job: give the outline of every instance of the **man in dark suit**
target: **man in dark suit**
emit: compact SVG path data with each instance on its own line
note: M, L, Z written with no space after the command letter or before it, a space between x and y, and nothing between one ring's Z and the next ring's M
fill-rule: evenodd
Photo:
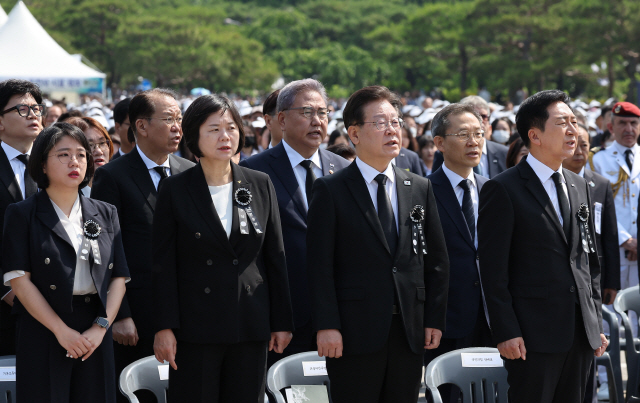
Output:
M435 144L442 153L445 161L441 168L428 177L431 181L445 238L450 264L450 275L448 296L446 329L438 349L425 351L425 365L444 353L462 348L491 346L491 336L484 305L480 280L477 253L478 238L476 228L479 193L487 179L473 172L473 168L479 164L482 147L484 141L482 119L472 106L461 104L450 104L439 112L434 118L432 128ZM444 402L457 403L460 393L459 389L449 384L444 384L439 389Z
M291 342L283 354L269 353L268 366L284 356L317 349L311 323L311 312L307 276L307 251L305 242L307 229L307 213L313 181L317 178L333 174L348 165L348 161L330 152L318 148L327 134L327 99L325 90L321 83L312 79L292 81L279 92L277 104L278 121L283 133L283 141L274 147L241 162L240 165L269 174L277 194L287 265L290 290L294 314L295 331Z
M316 180L308 219L307 246L309 284L312 301L314 328L317 332L318 355L325 356L333 403L386 402L392 403L416 402L418 398L424 349L437 348L444 329L447 297L448 261L445 242L430 181L396 167L390 162L399 154L401 137L400 102L399 97L380 85L357 90L350 98L344 110L344 123L359 156L350 166L334 175Z
M42 114L44 109L41 92L37 85L28 81L20 80L7 80L0 83L0 140L2 141L0 149L0 229L4 226L5 211L9 205L23 200L37 192L37 186L26 171L26 163L30 154L33 143L42 129ZM0 355L15 355L15 318L11 313L14 295L9 286L0 285L0 343Z
M606 350L607 342L602 330L600 286L600 268L595 244L592 205L587 182L577 175L560 167L564 159L572 157L576 146L577 122L564 91L541 91L523 102L516 117L518 131L530 152L518 165L484 184L480 197L478 228L480 267L493 338L505 361L508 377L510 399L513 403L532 402L582 403L594 352L597 357Z
M180 126L182 115L174 93L164 89L154 89L137 94L131 101L129 111L131 136L135 136L136 147L125 155L97 170L94 179L91 197L113 204L118 210L127 262L131 273L131 280L127 285L127 291L113 326L114 349L116 366L116 379L127 365L139 359L153 354L153 343L154 329L152 321L154 312L152 297L152 271L151 238L153 217L159 184L163 178L179 173L193 166L192 162L170 155L177 150L182 134ZM119 393L119 401L126 402L126 398Z
M128 113L128 110L131 98L125 98L116 104L113 111L115 133L120 139L120 149L111 157L111 161L131 151L135 146L135 138L131 142L128 136L128 133L130 125Z
M401 148L399 154L393 162L397 167L402 169L413 173L420 176L425 176L422 167L421 159L416 152L410 150L405 148Z

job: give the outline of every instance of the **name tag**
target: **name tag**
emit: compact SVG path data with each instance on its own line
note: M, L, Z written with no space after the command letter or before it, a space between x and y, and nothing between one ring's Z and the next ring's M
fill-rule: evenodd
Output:
M461 353L462 367L503 367L504 365L499 353Z
M8 381L15 382L16 380L16 368L17 367L14 366L10 367L0 367L0 382L3 381Z
M602 204L598 202L596 202L594 208L594 219L595 231L597 234L601 234L601 224Z
M326 361L303 361L302 364L303 368L304 376L327 376L328 374L326 368Z
M158 365L159 376L160 380L168 380L169 378L169 364L160 364L162 365Z

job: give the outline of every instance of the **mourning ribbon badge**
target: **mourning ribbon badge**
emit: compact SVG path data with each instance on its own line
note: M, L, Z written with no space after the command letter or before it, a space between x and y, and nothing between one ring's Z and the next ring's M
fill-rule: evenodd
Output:
M425 214L424 206L419 205L415 205L410 213L410 217L412 222L412 242L413 250L416 255L418 254L418 248L420 248L423 254L426 255L427 251L426 245L424 237L424 229L423 225Z
M579 224L581 240L582 245L583 249L586 253L591 253L595 252L594 242L589 230L588 220L589 218L589 209L586 203L581 203L577 216L579 220Z
M250 221L254 228L256 233L260 234L263 232L259 222L255 216L251 207L250 206L253 196L249 190L245 188L238 188L235 192L234 198L238 206L238 211L240 226L240 230L241 234L249 234L249 229L247 221Z
M84 234L80 258L83 260L88 260L89 252L91 251L95 264L101 264L101 259L100 252L97 240L101 232L101 228L99 224L92 220L88 220L84 222L83 232Z

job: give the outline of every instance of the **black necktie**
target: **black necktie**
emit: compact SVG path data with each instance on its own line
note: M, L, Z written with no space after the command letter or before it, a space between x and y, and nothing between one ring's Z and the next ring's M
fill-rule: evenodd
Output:
M475 216L473 203L472 201L470 189L471 181L467 179L463 179L458 185L463 189L462 210L465 219L467 223L472 240L476 239L475 238Z
M388 178L385 174L380 174L375 177L375 180L378 184L377 196L378 210L378 216L392 256L395 256L398 234L394 214L390 200L387 194L385 185Z
M562 218L563 222L563 230L565 234L568 242L570 239L570 212L569 201L567 195L562 186L561 175L557 172L552 173L552 178L555 185Z
M157 166L153 168L160 176L160 180L158 184L157 189L159 191L162 181L168 177L167 173L166 172L166 168L163 166Z
M37 185L33 179L32 179L28 173L28 167L29 155L25 154L22 154L15 157L25 165L24 177L25 187L25 199L36 193L37 193Z
M629 169L630 173L631 172L633 168L634 156L632 152L632 150L628 149L625 152L625 160Z
M305 188L308 207L311 203L312 187L314 182L317 178L313 170L312 165L312 160L304 160L299 164L306 169L307 173L306 172Z

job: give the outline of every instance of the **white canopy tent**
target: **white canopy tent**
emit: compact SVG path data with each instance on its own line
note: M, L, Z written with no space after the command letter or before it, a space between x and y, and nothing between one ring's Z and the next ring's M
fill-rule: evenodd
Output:
M11 11L5 23L1 23L3 10L0 15L0 81L13 78L29 80L38 84L43 92L54 93L82 93L95 92L104 93L106 75L82 63L78 58L71 55L62 48L44 29L33 16L22 1L19 1Z
M6 13L0 4L0 27L2 27L8 18L7 14Z

